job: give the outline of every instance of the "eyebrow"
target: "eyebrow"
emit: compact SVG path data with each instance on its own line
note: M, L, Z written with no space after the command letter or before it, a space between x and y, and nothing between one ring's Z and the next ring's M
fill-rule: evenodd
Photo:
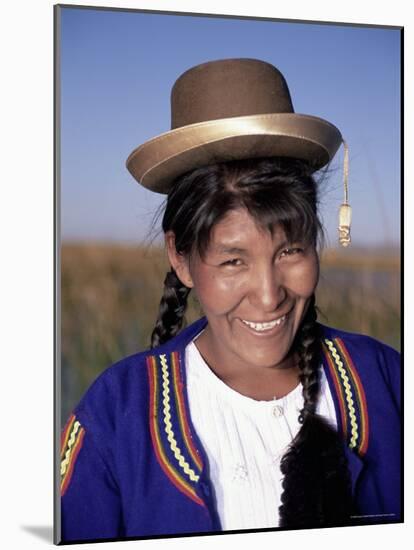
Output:
M240 247L222 244L214 247L213 252L219 254L245 254L247 253L246 249Z
M213 248L213 252L217 254L243 255L247 255L248 251L246 249L236 246L229 245L223 244L219 244ZM293 245L286 240L285 240L276 247L275 252L277 252L285 248Z

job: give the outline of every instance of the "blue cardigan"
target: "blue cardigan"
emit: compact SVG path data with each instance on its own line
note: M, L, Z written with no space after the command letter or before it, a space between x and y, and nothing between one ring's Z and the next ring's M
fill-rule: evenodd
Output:
M213 487L209 478L207 457L191 421L186 390L185 347L207 325L204 317L188 327L177 336L159 348L127 357L104 371L90 387L70 417L62 433L61 452L61 484L62 542L96 539L112 539L221 531L221 526L215 508ZM322 326L324 355L323 364L334 402L338 428L342 435L352 480L353 495L360 515L355 523L401 522L400 399L400 355L391 348L369 337L348 333Z

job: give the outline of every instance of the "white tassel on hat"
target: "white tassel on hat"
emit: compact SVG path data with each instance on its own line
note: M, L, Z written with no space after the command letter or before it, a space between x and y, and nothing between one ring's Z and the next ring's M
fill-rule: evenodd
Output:
M350 231L352 212L351 207L348 201L348 184L349 162L349 155L348 146L344 139L343 141L344 149L344 169L343 173L344 195L344 203L340 206L339 215L339 241L341 245L345 247L349 246L351 242Z

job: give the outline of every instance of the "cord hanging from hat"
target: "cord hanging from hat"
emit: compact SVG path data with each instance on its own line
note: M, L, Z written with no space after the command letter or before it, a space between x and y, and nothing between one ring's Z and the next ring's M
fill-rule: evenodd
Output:
M348 185L349 163L349 151L347 143L343 140L344 151L343 172L344 198L344 202L341 204L339 212L339 241L341 245L345 247L349 246L351 242L350 231L352 212L348 199Z

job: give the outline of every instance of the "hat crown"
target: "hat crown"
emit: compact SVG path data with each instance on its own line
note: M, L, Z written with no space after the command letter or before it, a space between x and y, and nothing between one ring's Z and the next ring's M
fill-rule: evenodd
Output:
M212 61L195 66L183 73L174 83L171 93L171 130L184 126L196 123L233 117L273 113L293 113L293 107L288 87L285 79L281 72L272 65L260 60L243 58Z

